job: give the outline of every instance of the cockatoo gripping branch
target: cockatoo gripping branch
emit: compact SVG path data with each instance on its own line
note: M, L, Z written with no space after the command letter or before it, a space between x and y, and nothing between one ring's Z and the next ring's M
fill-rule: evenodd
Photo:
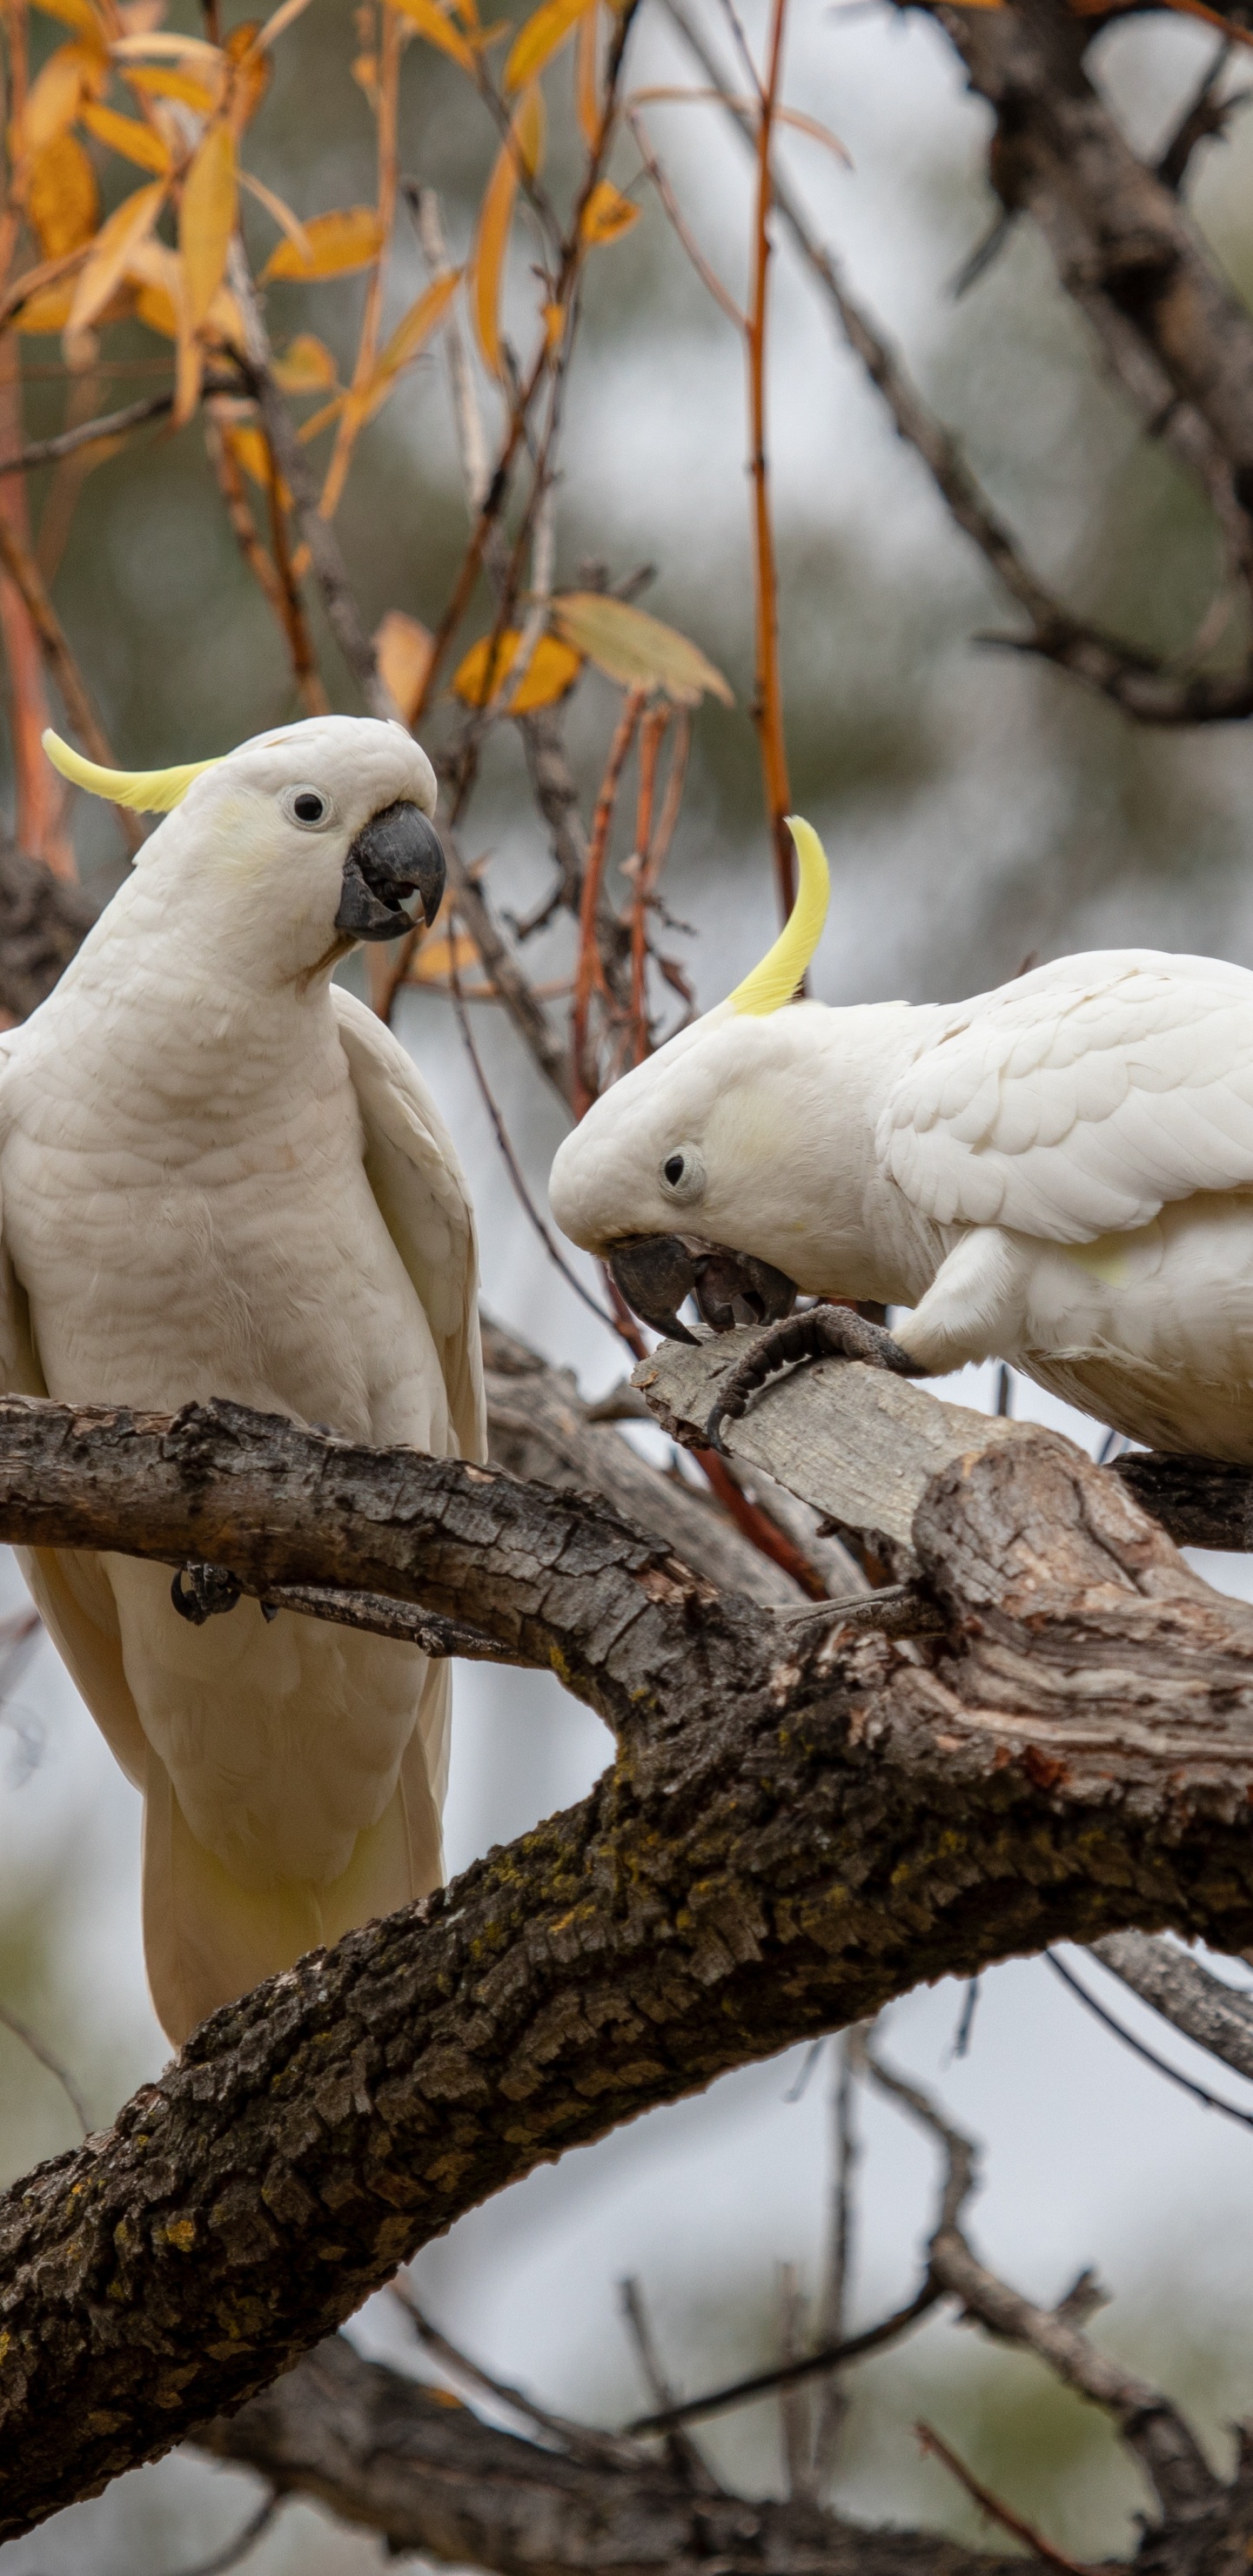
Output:
M128 2103L114 2129L26 2178L0 2204L0 2532L16 2534L265 2386L460 2213L552 2156L791 2043L866 2016L920 1981L1067 1938L1167 1925L1233 1953L1253 1941L1253 1610L1212 1593L1118 1481L1051 1434L996 1424L919 1484L912 1547L939 1633L912 1641L864 1632L829 1605L780 1614L719 1591L598 1502L453 1460L361 1449L234 1406L149 1417L23 1401L0 1407L0 1536L29 1543L213 1556L245 1577L385 1586L510 1641L521 1659L549 1662L616 1726L616 1756L590 1797L432 1896L307 1957L201 2025L163 2080ZM841 1367L880 1401L887 1379ZM897 1395L939 1417L947 1410L908 1386Z

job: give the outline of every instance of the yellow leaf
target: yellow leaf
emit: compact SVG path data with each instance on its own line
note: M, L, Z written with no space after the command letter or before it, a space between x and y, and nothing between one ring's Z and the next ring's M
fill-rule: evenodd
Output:
M374 644L378 669L405 722L411 723L428 670L433 639L429 630L417 620L398 610L392 610L385 615L375 633Z
M566 693L579 674L583 658L580 651L547 634L538 641L517 695L509 700L509 712L521 714L547 706ZM492 638L483 637L464 657L453 678L452 689L470 707L482 705ZM498 641L493 667L492 700L507 694L507 679L521 640L519 629L507 629Z
M299 334L291 341L283 355L274 361L272 370L275 380L283 391L293 394L334 389L338 381L336 361L324 343L315 334Z
M583 11L578 24L575 83L576 109L581 132L590 149L596 149L599 144L603 114L599 94L597 64L598 9L594 4Z
M389 4L401 15L409 20L423 37L445 53L473 78L476 73L476 59L473 47L438 6L438 0L389 0Z
M476 332L485 361L498 377L502 372L499 326L499 306L503 268L521 167L530 175L538 169L543 153L545 121L542 93L536 83L524 90L507 138L497 158L483 196L470 268L470 296Z
M33 335L58 333L64 329L68 320L75 289L73 280L38 290L20 307L11 326L20 333Z
M206 117L212 114L219 102L222 84L221 66L212 86L190 73L159 65L124 65L124 76L130 86L144 95L177 101Z
M95 174L88 156L73 134L64 133L47 143L32 159L27 182L27 212L46 259L59 258L81 247L93 237L99 221L99 200Z
M173 299L165 288L155 285L146 285L137 292L135 307L136 317L149 328L172 341L178 338L178 317Z
M73 368L81 352L73 345L101 313L128 266L132 252L151 229L166 196L164 182L155 181L129 195L100 228L77 282L66 329L66 360Z
M362 422L368 421L386 398L398 374L415 357L442 320L460 282L461 271L453 271L434 280L416 300L393 333L366 382L352 391L351 407Z
M545 327L547 352L551 356L555 354L561 343L567 318L567 308L559 303L546 303L542 309L542 317Z
M382 246L383 234L374 208L359 205L307 219L303 227L313 256L304 262L290 239L279 242L262 272L263 283L278 279L319 279L351 273L372 264Z
M537 76L568 37L580 19L596 6L596 0L542 0L542 4L524 24L515 38L504 67L503 84L507 94L517 91Z
M169 171L171 155L153 128L136 119L124 116L105 106L90 104L82 109L81 123L99 140L121 156L140 166L155 172Z
M268 495L270 488L270 452L263 433L253 425L232 423L225 430L226 441L242 470ZM278 485L280 501L284 510L290 509L291 495L285 481L280 476Z
M58 47L46 62L30 88L21 128L21 149L32 156L67 130L77 118L86 70L91 58L84 46L68 44Z
M185 276L189 318L193 329L203 321L223 279L236 213L235 141L228 125L220 122L209 127L197 148L184 181L179 220L179 238Z
M269 52L265 48L268 32L256 21L245 21L234 27L224 40L224 50L232 69L230 80L230 123L237 139L255 114L268 90L272 78L273 66Z
M688 638L636 607L600 593L575 593L556 596L552 604L552 623L566 642L622 687L660 689L678 705L695 705L706 691L727 704L735 703L727 680Z
M582 238L590 245L609 243L619 238L639 221L640 207L624 196L609 180L601 179L593 189L583 211L580 227Z
M51 16L74 29L96 50L102 50L105 42L103 23L99 13L90 0L35 0L43 14Z
M124 63L149 58L182 61L196 64L204 77L216 80L222 75L223 57L220 49L203 39L164 30L156 30L124 36L115 40L109 49L115 58ZM65 7L78 8L79 0L64 0ZM57 14L64 14L62 0L58 0Z
M467 934L461 931L451 941L447 934L426 938L417 950L409 967L408 981L420 985L441 982L455 971L458 976L481 964L477 943Z

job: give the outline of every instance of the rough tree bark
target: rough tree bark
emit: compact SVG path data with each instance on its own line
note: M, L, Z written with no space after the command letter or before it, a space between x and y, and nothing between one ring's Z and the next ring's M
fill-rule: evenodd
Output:
M617 1731L617 1758L589 1800L479 1864L441 1895L307 1959L202 2027L166 2078L128 2104L113 2131L33 2175L0 2203L0 2531L14 2533L265 2386L456 2215L536 2164L728 2069L869 2013L918 1981L1064 1938L1169 1924L1233 1951L1253 1940L1253 1611L1211 1593L1117 1481L1051 1434L995 1429L924 1483L911 1526L918 1584L943 1632L918 1643L865 1632L831 1606L779 1613L718 1592L600 1504L459 1463L366 1451L230 1407L190 1408L172 1419L8 1401L0 1407L0 1537L32 1544L106 1545L164 1559L211 1555L253 1583L349 1583L472 1622L518 1660L551 1665Z

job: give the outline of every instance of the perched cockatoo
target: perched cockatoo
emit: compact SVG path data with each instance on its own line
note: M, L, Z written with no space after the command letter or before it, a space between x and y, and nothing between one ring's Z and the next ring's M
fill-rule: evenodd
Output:
M75 782L130 807L167 814L48 1000L0 1042L0 1374L8 1391L163 1409L214 1396L277 1412L354 1440L482 1459L485 1443L472 1209L452 1143L424 1084L396 1040L330 973L355 942L408 930L403 898L416 891L429 923L445 883L431 765L399 724L327 716L274 729L217 761L139 775L96 768L47 735L49 757ZM449 1671L409 1646L245 1600L195 1626L173 1606L169 1568L124 1556L38 1550L24 1560L32 1592L67 1666L120 1763L144 1795L144 1935L150 1984L161 2023L175 2044L206 2014L305 1952L439 1884L449 1713Z
M1145 1444L1253 1464L1253 973L1225 962L1126 948L1058 960L963 1004L832 1007L791 1001L820 937L828 896L827 864L816 834L797 818L791 826L801 865L797 905L776 946L731 996L613 1085L558 1150L549 1185L554 1216L571 1240L609 1260L624 1294L646 1321L673 1334L688 1291L714 1326L786 1317L795 1292L909 1308L890 1335L845 1307L821 1307L783 1322L724 1387L712 1428L784 1360L835 1351L920 1376L996 1355L1083 1410Z

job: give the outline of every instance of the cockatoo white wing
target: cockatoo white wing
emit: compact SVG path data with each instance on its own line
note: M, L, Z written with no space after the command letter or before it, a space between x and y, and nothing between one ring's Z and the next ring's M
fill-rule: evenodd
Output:
M477 1246L472 1204L452 1141L427 1087L404 1050L372 1011L341 987L332 987L332 998L363 1124L366 1171L376 1202L426 1314L441 1363L451 1420L461 1455L478 1463L486 1458L486 1418L477 1311Z
M95 1554L81 1551L62 1553L49 1549L17 1549L15 1553L44 1624L121 1767L135 1786L144 1782L147 1748L137 1709L125 1675L118 1622L113 1597ZM3 1231L3 1208L0 1202L0 1393L46 1397L47 1390L32 1332L28 1299L16 1276ZM0 1132L4 1123L4 1076L13 1043L0 1038Z
M1218 961L1123 949L1061 960L941 1015L918 1058L896 1079L883 1108L876 1137L879 1160L922 1213L941 1224L997 1226L1055 1242L1081 1243L1150 1223L1164 1204L1200 1193L1253 1190L1253 972Z

